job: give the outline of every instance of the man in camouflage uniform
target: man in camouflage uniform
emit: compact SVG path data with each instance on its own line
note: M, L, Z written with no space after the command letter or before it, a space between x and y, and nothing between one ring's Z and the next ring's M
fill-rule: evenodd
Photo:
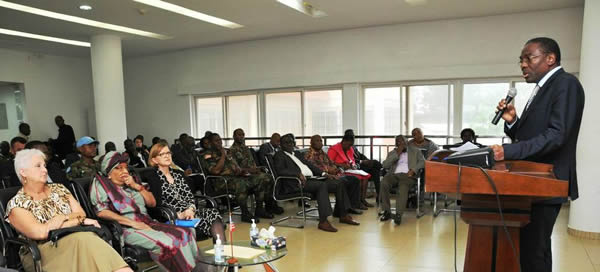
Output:
M273 214L268 214L262 205L264 201L264 190L258 180L248 178L249 173L241 169L230 153L223 148L221 137L215 133L210 135L210 148L203 154L201 159L202 167L208 171L212 175L224 176L227 180L227 187L223 181L219 180L213 183L214 189L219 193L223 193L227 192L234 195L242 211L242 221L251 223L251 219L255 219L255 222L259 222L258 217L269 218L273 218ZM256 205L255 215L253 217L249 212L247 204L247 196L252 193L255 195Z
M81 159L71 164L70 167L66 170L67 174L67 178L71 180L78 178L88 177L92 177L96 174L99 169L97 162L93 160L96 155L97 145L100 143L88 136L84 136L77 141L76 146L80 153Z
M250 149L245 144L245 133L240 127L233 132L234 144L229 149L230 153L242 170L251 174L249 178L256 180L253 182L261 184L261 187L265 189L264 193L265 195L265 206L268 213L281 214L283 213L283 209L277 205L273 197L273 181L272 176L266 173L260 168L258 168Z

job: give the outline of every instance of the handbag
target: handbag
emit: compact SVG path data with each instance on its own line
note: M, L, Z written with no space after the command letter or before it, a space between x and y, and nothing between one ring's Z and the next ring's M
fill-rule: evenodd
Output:
M53 230L48 233L48 240L52 242L52 243L56 248L58 240L70 234L78 232L93 232L101 238L106 241L110 241L110 233L103 228L98 228L94 226L90 225L84 226L77 226L57 229Z

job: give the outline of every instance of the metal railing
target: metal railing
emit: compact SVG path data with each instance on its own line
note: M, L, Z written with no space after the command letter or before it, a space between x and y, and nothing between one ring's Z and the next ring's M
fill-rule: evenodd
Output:
M389 135L356 135L355 145L361 153L371 159L380 161L384 160L388 153L395 148L395 136ZM431 140L440 146L445 145L450 145L461 141L460 136L446 135L426 135L425 137ZM486 145L495 144L502 144L510 142L510 138L503 136L477 136L477 140ZM246 137L246 145L255 148L269 141L271 137ZM324 142L324 147L326 148L335 144L342 140L342 136L321 136ZM296 136L296 145L300 148L310 148L310 136ZM222 138L224 146L230 146L233 142L233 138ZM409 135L404 136L408 139L413 137Z

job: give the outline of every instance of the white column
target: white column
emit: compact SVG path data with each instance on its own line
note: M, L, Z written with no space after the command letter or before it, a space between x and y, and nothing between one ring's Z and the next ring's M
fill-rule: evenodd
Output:
M92 36L91 43L91 55L94 95L97 135L100 142L100 149L103 150L104 144L108 141L114 142L118 150L123 150L123 142L127 136L126 116L124 90L123 72L121 42L120 37L109 35Z
M585 91L585 104L582 122L578 140L577 157L577 163L579 194L579 198L571 204L568 223L569 233L577 236L600 239L600 218L598 214L598 196L600 196L600 184L597 177L597 154L595 146L597 146L600 133L600 107L597 107L600 103L600 81L598 64L600 60L600 27L600 1L594 0L585 0L580 63L580 79Z

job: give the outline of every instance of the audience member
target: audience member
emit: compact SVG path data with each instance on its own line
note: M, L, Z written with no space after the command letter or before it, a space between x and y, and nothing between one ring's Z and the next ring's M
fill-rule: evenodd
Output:
M40 151L44 154L45 161L48 177L48 183L58 183L63 184L66 188L70 188L70 182L67 178L65 171L63 170L58 162L52 159L53 155L46 144L40 141L34 141L27 142L25 149L36 149Z
M73 129L70 125L65 124L64 120L62 116L59 115L55 117L55 123L59 129L58 137L55 139L49 139L49 141L53 147L53 149L58 156L61 160L65 158L67 154L73 153L73 146L76 140Z
M136 168L145 168L146 166L146 162L143 157L143 155L138 152L134 143L131 139L126 139L124 142L125 153L127 153L130 159L128 164L133 167Z
M85 213L79 204L66 188L61 184L47 184L44 153L35 149L26 149L17 154L15 160L15 170L23 186L9 202L6 209L7 221L22 235L36 243L42 256L41 263L43 271L132 271L118 253L107 243L92 232L78 232L70 234L64 237L57 243L48 240L48 233L53 230L81 225L89 225L100 227L97 221L86 217ZM21 251L20 255L25 271L34 271L34 264L30 251Z
M85 136L80 138L77 142L76 146L79 151L81 158L73 163L67 168L66 173L68 179L73 180L77 178L89 177L93 177L98 171L99 167L98 163L94 160L99 142L88 136Z
M105 154L111 151L117 151L116 146L113 142L109 141L105 143Z
M294 139L289 135L284 135L281 139L281 150L275 153L274 159L275 171L281 176L291 176L300 178L304 192L313 194L317 200L318 206L319 221L318 228L328 232L337 232L337 229L328 221L327 217L333 214L329 198L329 186L335 186L335 177L323 171L309 162L298 152L294 150ZM340 222L352 225L359 225L347 212L351 207L350 200L344 186L336 186L336 204L335 210L340 218ZM295 193L300 191L299 185L296 180L282 180L281 187L276 189L285 194ZM317 180L322 177L326 180Z
M386 221L392 218L390 200L391 191L393 187L398 186L396 204L396 214L393 221L397 224L401 224L402 215L405 210L407 205L409 188L416 183L417 176L417 172L424 167L424 158L422 152L417 148L413 146L407 145L406 139L402 135L398 135L395 140L396 142L396 148L388 153L387 157L383 163L383 167L389 172L384 176L381 186L381 198L380 202L382 206L383 214L379 221Z
M330 161L327 155L322 149L323 145L322 139L320 135L315 135L311 137L309 150L304 154L304 158L322 171L331 175L337 182L337 186L344 186L350 200L351 207L355 209L361 209L366 210L367 208L360 200L360 179L354 176L345 176L341 170L334 163ZM350 213L362 214L363 213L352 209L351 208ZM328 184L328 188L332 193L332 188L331 184Z
M17 136L12 139L10 144L12 157L13 157L13 159L17 152L18 152L23 149L24 149L25 145L27 142L28 141L24 138Z
M148 148L150 149L161 140L161 138L157 136L156 136L152 138L152 145Z
M328 156L331 161L336 165L344 170L351 170L358 169L360 165L356 164L354 150L352 147L354 143L354 136L348 134L343 136L342 141L332 146L328 150ZM374 206L366 201L366 193L368 186L368 180L370 179L370 175L368 176L357 176L360 180L360 200L362 204L368 207L372 207Z
M432 141L424 137L424 135L421 129L419 128L414 128L411 133L413 138L412 139L408 141L408 145L411 146L418 148L422 153L426 153L425 157L429 157L434 151L438 150L438 146Z
M19 130L18 137L21 137L29 141L29 138L31 131L29 124L28 124L24 122L20 123L18 128Z
M95 177L90 189L91 201L98 216L103 219L115 221L123 225L123 238L125 244L141 247L150 251L150 257L165 271L191 271L197 265L195 260L198 253L198 249L192 229L157 222L150 218L145 207L156 207L156 201L152 193L145 188L138 179L134 179L129 173L127 163L129 159L127 153L109 152L104 157L101 163L101 170Z
M483 147L483 145L479 143L477 143L476 139L476 135L473 129L469 128L466 128L461 131L461 137L462 143L459 144L461 145L467 143L465 142L470 142L478 146L479 147Z
M193 193L188 185L191 181L182 171L174 167L171 156L170 150L166 142L159 142L153 146L150 152L150 157L149 164L156 169L150 172L146 177L150 186L150 188L156 200L157 206L163 205L175 210L179 219L186 219L199 218L200 222L196 229L206 236L216 238L216 233L224 239L224 226L222 218L217 209L213 208L200 208L196 207Z
M145 162L147 162L149 158L149 151L148 147L144 145L144 139L143 135L137 135L134 139L135 147L138 153L142 155L142 160Z
M176 165L185 170L185 174L188 175L200 172L200 166L198 163L198 154L194 148L195 142L194 138L186 134L182 134L179 139L178 143L172 146L173 148L171 149L173 161Z
M354 153L354 159L360 169L370 174L371 176L370 180L374 182L376 193L376 201L379 202L380 180L382 165L378 160L372 160L368 159L365 155L361 153L355 145L351 145ZM366 199L367 195L367 187L369 186L361 187L361 199ZM345 134L352 135L354 138L354 132L351 128L345 131ZM365 201L362 203L368 207L373 207L375 206Z
M281 137L279 133L273 133L270 139L270 141L265 143L261 145L258 152L258 156L259 164L263 166L267 165L265 156L268 154L273 155L278 151L279 151L280 141Z
M260 168L258 168L249 147L245 146L245 133L241 128L235 129L233 134L234 144L229 149L230 153L242 170L250 174L249 179L255 179L250 183L255 183L264 189L265 199L265 207L268 214L281 214L284 212L282 208L277 205L272 195L274 182L271 176L265 172Z
M12 157L10 151L10 145L7 141L4 141L0 142L0 162L10 159Z
M256 183L256 180L247 178L248 172L242 170L229 152L223 147L221 138L217 133L213 133L210 137L210 148L204 154L201 161L203 165L202 167L207 170L212 175L224 176L227 180L227 184L222 181L213 182L213 189L218 193L224 193L233 194L237 203L240 207L242 213L241 220L245 222L251 222L252 218L258 222L258 217L267 218L272 218L272 215L267 213L263 206L265 189L263 189L260 183ZM254 217L248 209L247 196L252 193L255 195L256 207Z
M209 137L204 137L202 138L201 138L198 144L200 145L200 152L199 150L198 154L200 157L204 152L208 150L210 146L210 142Z
M7 160L0 162L0 179L2 179L4 186L9 187L22 186L15 171L14 160L16 153L24 149L26 142L24 138L18 136L11 139L10 146L10 155Z

